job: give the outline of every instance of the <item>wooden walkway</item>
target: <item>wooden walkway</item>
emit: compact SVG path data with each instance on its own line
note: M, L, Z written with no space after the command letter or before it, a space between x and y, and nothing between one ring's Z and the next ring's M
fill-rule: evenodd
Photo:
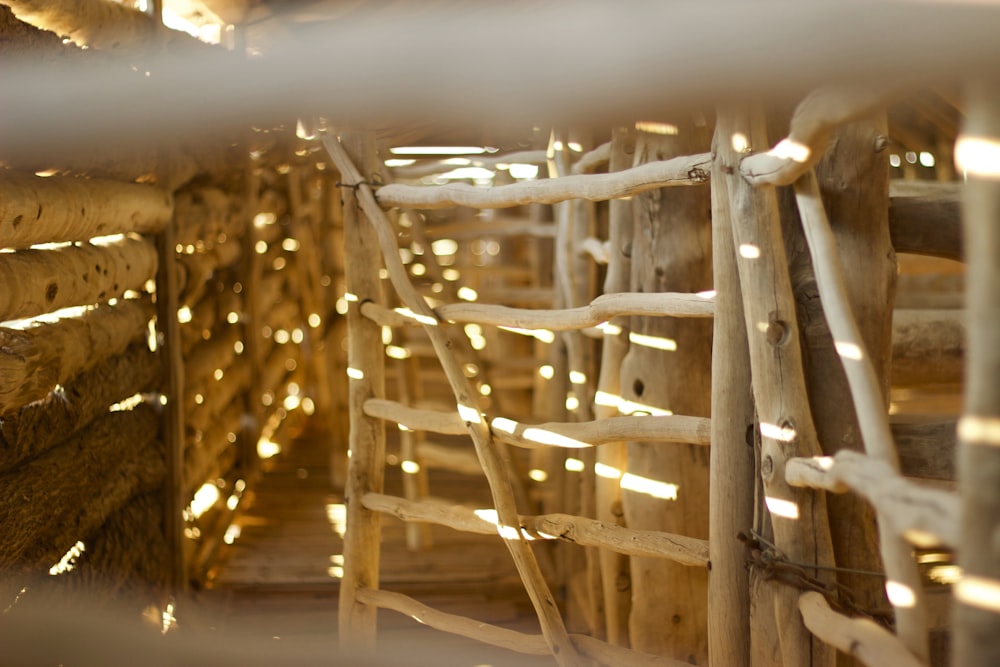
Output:
M288 647L289 655L315 655L318 664L331 664L337 645L337 612L341 539L337 532L343 498L331 488L327 452L321 435L303 434L269 464L251 500L235 521L243 532L233 545L224 547L210 574L207 589L196 593L198 623L224 635L265 637ZM406 551L403 523L393 517L383 518L381 587L410 595L435 609L530 633L539 633L537 621L507 551L497 537L463 534L439 526L432 527L433 546L425 552ZM384 610L379 612L379 651L386 664L474 667L478 665L531 667L556 664L550 657L517 654L433 630L401 614ZM491 507L486 480L431 470L431 493L477 507ZM389 467L386 480L387 493L402 495L400 468Z

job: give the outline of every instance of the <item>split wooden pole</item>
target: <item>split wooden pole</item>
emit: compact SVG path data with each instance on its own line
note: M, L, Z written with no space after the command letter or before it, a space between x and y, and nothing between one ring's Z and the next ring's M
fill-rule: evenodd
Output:
M424 325L454 391L458 409L471 435L491 489L499 518L499 526L517 527L518 516L511 485L505 474L506 468L493 442L491 433L479 407L476 393L451 353L452 344L443 330L437 324L435 315L410 282L405 267L399 259L397 242L391 225L376 200L372 190L355 166L347 151L336 138L327 137L324 144L345 181L370 224L364 226L376 235L392 283L405 305L417 314L435 322ZM551 593L530 547L519 534L504 540L510 552L540 621L542 631L558 664L568 667L579 663L579 655L569 639L555 600ZM368 345L379 348L377 364L383 363L379 335L371 335ZM369 270L379 265L371 260ZM348 246L349 256L359 257L350 250ZM345 547L345 564L349 557ZM353 593L347 599L353 603ZM345 217L345 228L349 226Z
M750 667L750 585L745 546L736 538L739 533L749 534L754 514L754 462L753 439L747 437L754 427L754 409L751 385L749 352L732 229L729 186L734 175L723 170L738 163L740 155L732 146L733 119L730 113L721 110L717 115L713 150L716 156L712 174L712 255L716 311L712 341L712 446L710 456L709 544L711 568L709 572L708 635L709 664L718 667Z
M365 400L384 397L384 354L379 326L361 315L360 308L366 302L382 303L383 297L379 269L382 261L375 227L366 220L359 190L342 187L345 255L351 260L345 263L346 290L352 297L347 315L350 436L347 478L344 492L347 516L343 550L344 558L344 575L341 581L339 608L339 635L342 646L365 650L375 649L377 608L360 600L358 591L378 588L381 541L381 515L365 508L361 500L365 493L381 493L384 485L385 453L385 429L382 421L366 415L363 408ZM362 180L354 169L352 160L369 168L376 161L374 135L368 132L345 134L337 166L343 181L353 183Z
M962 503L959 554L963 575L954 588L955 607L953 664L957 667L984 667L1000 663L1000 384L996 381L1000 374L1000 90L994 78L967 85L967 121L956 146L956 161L968 176L964 202L965 255L968 264L967 301L969 331L965 405L959 425L959 491Z
M824 495L814 491L791 488L785 480L784 465L790 457L807 452L817 456L821 453L812 420L805 387L797 321L775 192L772 188L756 189L740 177L729 180L730 206L750 357L753 393L762 438L760 472L775 543L785 558L795 562L828 567L834 564ZM833 666L836 652L808 633L797 607L798 593L793 587L773 586L777 637L754 637L754 653L770 650L767 646L779 645L785 665ZM767 145L765 117L758 109L748 113L734 113L730 127L730 141L737 140L739 148L756 148ZM738 169L738 164L722 165L722 170Z

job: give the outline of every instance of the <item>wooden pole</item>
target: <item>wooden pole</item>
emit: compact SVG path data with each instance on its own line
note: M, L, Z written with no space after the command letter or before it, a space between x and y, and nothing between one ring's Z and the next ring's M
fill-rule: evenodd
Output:
M956 162L968 177L964 202L965 255L968 263L967 299L969 337L966 370L967 381L964 412L959 424L959 480L962 509L959 563L963 570L962 579L956 584L953 664L957 667L983 667L1000 664L1000 517L1000 384L996 383L1000 373L1000 179L1000 88L993 79L974 82L967 87L967 121L956 146Z
M167 473L164 485L164 527L168 549L169 576L168 581L169 591L176 595L186 593L188 584L187 564L184 554L184 524L182 513L188 499L184 493L184 461L185 417L183 408L185 373L178 317L179 290L177 280L177 257L175 247L176 221L170 221L157 238L159 268L156 287L158 343L164 358L165 378L163 396L167 399L163 414L163 439L166 450L166 463Z
M364 217L356 188L342 187L343 206L346 288L351 296L348 313L348 356L350 435L347 479L344 492L347 513L344 540L344 571L340 591L339 628L341 646L364 650L375 649L377 608L358 600L358 590L379 588L381 516L365 508L360 500L365 493L381 493L384 485L385 450L385 431L382 421L367 416L362 407L367 399L384 397L384 356L380 327L361 315L360 308L365 301L383 302L382 282L379 277L380 251L375 229ZM343 135L343 149L354 163L370 168L376 160L373 133L359 131ZM353 175L340 168L341 178L351 185Z
M631 604L630 560L612 551L602 550L599 555L605 612L605 628L607 640L611 645L628 646L628 622ZM612 328L605 328L598 381L594 412L597 420L618 416L618 409L614 398L605 401L604 397L617 397L621 395L620 371L622 361L627 351L628 318L617 317L608 321ZM603 290L605 294L626 291L629 284L633 229L631 200L610 200L609 205L609 261ZM621 487L618 480L601 477L596 480L596 499L597 519L613 525L624 525L624 515ZM635 134L632 128L615 128L612 133L609 170L613 172L628 168L633 163L635 148ZM623 440L605 445L598 450L596 459L599 464L624 471L627 461L627 450Z
M799 563L833 566L833 558L825 500L821 493L791 488L784 479L784 462L796 454L821 454L807 399L799 341L799 333L775 191L771 188L755 189L743 179L734 178L729 181L730 206L750 358L753 393L762 438L760 471L765 502L777 547L786 558ZM832 666L836 652L813 637L804 626L797 607L798 590L778 584L772 587L777 637L754 636L752 663L768 664L768 654L778 644L784 665ZM764 114L758 110L750 113L733 113L730 141L738 143L740 149L756 149L767 144ZM723 165L722 170L737 169L738 165Z
M709 548L710 552L708 619L708 663L715 667L750 667L750 586L745 547L736 537L740 533L749 534L754 514L754 464L753 439L747 439L754 425L754 409L751 386L749 352L733 238L729 188L733 175L722 170L724 165L737 165L740 156L732 144L732 114L722 111L717 115L712 180L712 258L716 307L712 343L712 446L710 452Z

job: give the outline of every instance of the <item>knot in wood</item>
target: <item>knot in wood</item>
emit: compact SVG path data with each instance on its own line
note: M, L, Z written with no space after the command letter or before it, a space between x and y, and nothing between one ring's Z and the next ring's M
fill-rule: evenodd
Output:
M761 476L765 481L769 481L773 478L774 472L774 462L772 456L765 456L761 463Z
M790 338L790 328L786 322L777 318L773 313L765 331L765 336L768 343L773 346L778 347L784 346Z
M703 169L696 167L693 168L688 171L688 178L692 181L698 183L706 182L709 177L708 172Z

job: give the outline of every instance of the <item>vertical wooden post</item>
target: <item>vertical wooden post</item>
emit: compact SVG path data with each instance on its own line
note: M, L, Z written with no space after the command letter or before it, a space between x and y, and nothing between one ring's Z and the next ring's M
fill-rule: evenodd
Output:
M767 187L755 189L738 176L738 164L722 164L721 169L736 171L729 179L730 209L750 355L753 394L762 436L760 473L776 545L784 557L794 562L831 567L833 561L824 494L790 487L784 480L784 463L791 456L815 456L821 454L806 395L795 308L774 188ZM779 583L772 588L777 637L754 637L752 664L773 664L772 648L779 643L783 665L833 666L836 651L813 637L805 627L797 607L799 590ZM758 109L748 114L734 113L729 130L731 140L746 148L759 150L769 148L764 116ZM818 578L829 577L820 572Z
M732 116L723 110L717 116L713 150L715 154L712 177L713 269L716 310L714 319L712 361L712 446L710 452L709 548L710 554L708 620L708 646L709 664L715 667L750 667L750 593L745 546L736 538L739 533L749 534L754 514L754 454L751 430L754 426L754 407L752 397L749 353L730 214L729 185L732 176L724 171L724 167L738 164L740 155L732 145Z
M994 80L971 83L966 90L967 121L956 147L956 161L967 177L964 205L964 244L967 267L968 349L966 359L966 390L964 414L959 423L959 479L962 510L959 561L964 574L955 587L954 667L985 667L1000 664L1000 382L1000 198L1000 88Z
M668 188L647 192L633 198L634 221L631 292L696 292L712 288L710 194L708 187ZM710 375L711 321L690 319L635 317L631 318L630 346L622 364L621 393L629 401L684 415L707 417L710 413ZM635 557L631 558L632 594L630 629L632 645L637 650L700 663L707 661L707 571L660 559ZM703 539L708 538L708 453L704 447L682 444L629 442L627 474L676 485L676 497L660 498L630 490L623 491L625 515L629 528L673 532ZM676 136L640 132L637 140L635 164L704 151L711 143L710 129L690 121L680 123Z
M375 643L377 608L358 601L357 590L364 588L377 589L379 584L381 516L363 507L360 498L368 492L382 493L384 484L385 434L383 421L366 416L362 406L367 399L384 397L384 354L379 326L362 315L359 307L366 301L383 302L382 285L379 275L381 256L376 232L361 211L352 182L342 186L345 252L346 288L349 295L348 336L349 413L350 419L349 456L345 496L347 529L344 538L344 574L340 587L339 628L341 645L373 650ZM376 158L374 136L372 132L351 132L342 136L343 147L354 162L370 172Z
M164 358L166 403L163 414L163 439L166 449L166 464L164 526L169 556L169 572L168 587L173 594L185 594L188 585L187 564L184 555L184 524L182 514L185 505L183 471L184 467L185 421L183 410L184 380L184 367L182 355L182 343L177 315L179 294L175 245L176 220L170 220L157 239L159 270L157 274L156 294L158 333L158 345Z
M604 548L600 552L601 580L603 592L607 641L616 646L628 646L628 624L632 592L628 557ZM628 318L620 317L612 320L604 333L601 364L594 410L596 418L603 419L619 415L616 398L621 394L621 365L628 348ZM609 258L603 293L628 292L631 270L633 225L631 200L617 200L609 201ZM596 489L597 520L613 525L624 525L624 515L621 487L618 480L603 476L597 478ZM635 131L631 128L617 128L613 130L609 172L619 171L631 167L635 150ZM628 462L625 442L607 444L597 448L597 463L622 471Z

